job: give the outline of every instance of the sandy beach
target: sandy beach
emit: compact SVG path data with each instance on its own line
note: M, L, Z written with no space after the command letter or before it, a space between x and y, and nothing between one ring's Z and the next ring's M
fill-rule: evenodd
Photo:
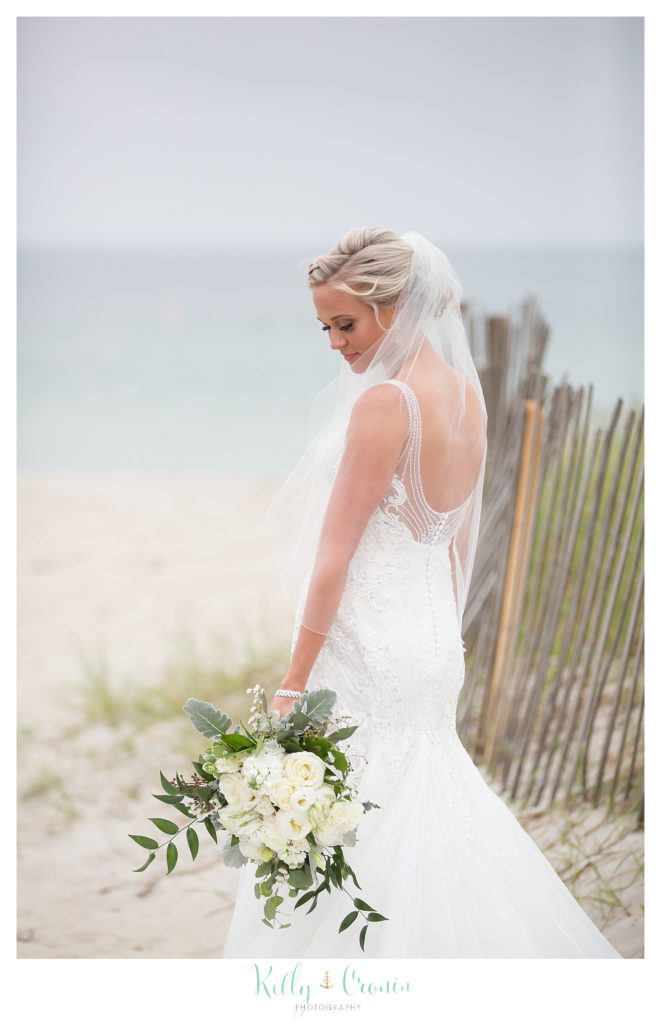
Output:
M176 870L167 878L162 860L143 873L132 873L145 859L127 833L154 834L149 818L163 813L152 793L159 792L158 771L190 770L190 756L199 751L195 733L183 714L173 719L144 710L143 690L178 701L179 686L212 685L208 672L218 671L219 643L228 643L228 664L249 646L268 652L288 647L292 616L281 596L265 530L264 511L277 482L205 478L53 477L24 474L18 482L18 769L19 775L18 956L24 958L220 958L236 885L237 873L222 864L211 838L201 835L201 851L194 864L183 846ZM606 817L602 810L589 808L571 813L526 811L517 815L610 940L626 958L643 956L643 836L628 817ZM223 706L237 711L249 705L245 687L229 695ZM597 851L608 897L591 866L591 852ZM267 686L280 680L264 677Z

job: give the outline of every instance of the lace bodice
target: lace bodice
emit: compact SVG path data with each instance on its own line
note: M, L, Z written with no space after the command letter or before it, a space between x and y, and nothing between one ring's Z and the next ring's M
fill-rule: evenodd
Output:
M397 386L405 396L409 417L409 425L406 438L390 485L377 510L379 514L392 522L405 526L412 539L419 543L432 544L447 543L458 530L470 501L471 495L459 506L449 510L439 511L430 506L425 497L422 483L421 460L422 429L420 408L415 391L405 382L395 378L385 382ZM334 479L340 463L345 442L345 432L337 432L326 443L322 458L329 483Z
M385 514L396 518L407 525L414 539L420 543L437 543L448 540L457 530L470 500L471 494L458 508L442 511L434 510L426 500L423 489L421 471L421 453L422 429L420 408L415 391L406 383L395 378L386 382L398 386L405 396L409 415L409 426L407 436L392 483L381 505Z

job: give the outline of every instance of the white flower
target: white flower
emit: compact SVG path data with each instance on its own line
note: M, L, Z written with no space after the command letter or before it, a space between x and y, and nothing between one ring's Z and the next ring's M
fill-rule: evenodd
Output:
M268 747L264 747L259 754L253 754L246 757L241 767L241 773L248 783L254 787L269 785L283 776L283 754L278 750Z
M273 825L277 833L287 840L299 840L304 839L306 835L310 830L310 824L306 813L299 813L289 810L281 810L275 813L273 821Z
M320 791L309 786L302 786L295 790L290 799L289 807L294 810L301 812L307 811L310 806L315 803L317 794Z
M226 757L218 758L215 762L215 768L218 773L227 773L236 772L240 770L243 758L242 754L237 752Z
M308 842L290 842L280 856L283 861L291 868L298 868L304 863L309 847Z
M253 842L247 836L242 836L239 840L239 848L242 854L252 860L261 861L262 855L263 845Z
M284 759L284 774L299 786L308 786L316 789L323 784L326 765L315 753L304 751L289 753Z
M288 778L281 778L270 785L269 790L269 794L270 798L277 807L281 809L289 809L291 797L296 791L296 784Z
M254 800L254 795L240 774L236 773L230 773L219 779L217 783L218 790L225 798L230 806L235 807L244 807L250 805Z
M325 818L321 820L320 826L314 829L314 834L318 843L323 846L331 846L341 844L344 835L355 828L363 815L364 811L362 803L339 800L331 805Z
M285 850L287 846L287 840L278 833L273 825L273 818L263 822L251 837L255 842L260 841L264 843L268 848L279 854Z

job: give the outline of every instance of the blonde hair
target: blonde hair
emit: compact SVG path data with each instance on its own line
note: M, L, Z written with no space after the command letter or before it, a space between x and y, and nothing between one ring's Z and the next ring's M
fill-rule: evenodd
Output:
M370 305L380 328L385 329L379 318L379 308L394 304L407 283L409 278L413 249L395 232L385 228L362 227L350 231L338 241L328 255L316 257L308 266L308 284L309 288L328 283L338 290L349 294Z

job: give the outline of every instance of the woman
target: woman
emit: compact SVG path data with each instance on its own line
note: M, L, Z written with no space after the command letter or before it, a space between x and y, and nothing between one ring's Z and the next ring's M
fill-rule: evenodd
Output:
M360 727L345 743L361 799L378 804L360 820L357 843L346 854L363 891L344 885L388 918L368 927L364 954L358 946L356 924L339 934L339 924L352 908L350 897L333 887L309 915L286 897L278 912L290 926L272 930L263 924L253 864L243 865L223 957L619 957L500 798L489 788L456 734L456 705L465 674L461 625L477 543L487 446L484 398L459 312L462 288L446 256L419 233L364 228L353 231L309 267L308 280L317 316L344 364L337 379L321 396L335 395L335 408L280 490L270 510L275 552L296 611L289 669L269 709L287 715L300 691L330 688L339 695L335 711Z

